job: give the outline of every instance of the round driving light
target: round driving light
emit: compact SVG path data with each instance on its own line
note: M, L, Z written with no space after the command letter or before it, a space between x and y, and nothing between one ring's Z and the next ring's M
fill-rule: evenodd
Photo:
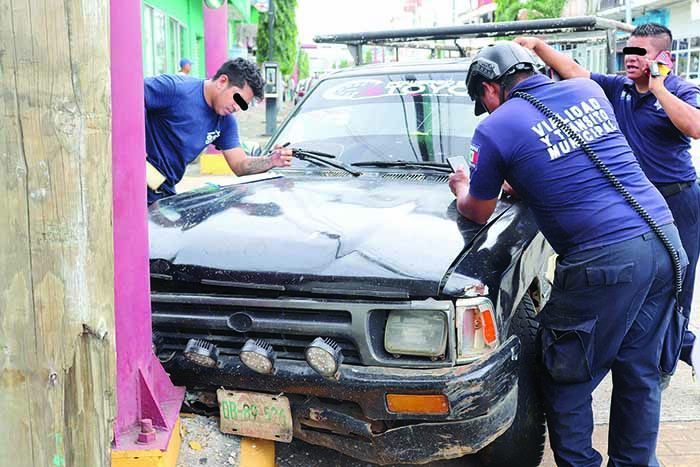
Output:
M248 339L240 352L239 358L245 366L252 370L262 374L273 374L275 371L274 365L275 359L275 353L271 345L261 340Z
M340 346L331 339L318 337L305 349L305 357L308 364L318 373L323 376L328 378L333 377L337 378L340 366L343 359Z
M218 349L214 344L202 339L190 339L187 344L184 353L186 359L196 364L204 367L213 368L217 366L219 353Z

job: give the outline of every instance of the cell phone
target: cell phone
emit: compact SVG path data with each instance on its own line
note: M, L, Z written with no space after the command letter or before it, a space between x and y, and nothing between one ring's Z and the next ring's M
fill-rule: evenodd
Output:
M446 159L453 172L456 172L458 168L462 167L466 172L469 168L466 158L463 156L453 156Z
M649 73L651 77L657 77L661 76L661 75L658 62L652 62L650 66Z

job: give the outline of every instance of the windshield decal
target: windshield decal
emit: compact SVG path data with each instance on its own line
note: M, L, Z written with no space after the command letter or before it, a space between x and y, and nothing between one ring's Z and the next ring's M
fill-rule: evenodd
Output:
M412 96L444 96L467 97L468 93L464 82L452 80L410 80L385 82L381 80L363 78L342 82L324 91L323 98L327 100L360 100L371 99L395 95Z

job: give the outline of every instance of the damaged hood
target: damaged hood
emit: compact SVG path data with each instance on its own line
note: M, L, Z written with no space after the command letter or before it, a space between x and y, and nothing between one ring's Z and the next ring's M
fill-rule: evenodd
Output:
M447 271L481 227L464 220L456 213L454 199L445 181L422 181L388 180L375 174L357 177L290 176L225 187L212 187L161 200L149 208L149 228L151 271L154 276L207 284L277 290L294 290L312 293L333 293L393 297L435 296Z

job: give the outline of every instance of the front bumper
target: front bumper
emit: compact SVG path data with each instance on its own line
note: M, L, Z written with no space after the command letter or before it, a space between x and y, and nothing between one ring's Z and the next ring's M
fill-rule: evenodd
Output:
M482 359L472 363L448 368L415 370L402 368L370 367L342 365L339 380L325 379L313 371L304 361L277 361L275 375L260 375L243 366L237 357L223 356L221 367L212 369L197 366L178 356L164 366L175 383L202 388L224 388L275 393L283 392L290 398L295 437L310 443L325 446L366 461L382 464L401 463L424 463L440 459L454 458L478 451L496 438L510 426L516 411L518 358L520 346L518 338L512 337L498 349ZM445 415L421 415L388 412L385 400L388 393L407 394L446 394L451 411ZM328 399L360 407L361 411L348 409L342 404L323 402ZM375 421L392 421L393 428L379 428Z

